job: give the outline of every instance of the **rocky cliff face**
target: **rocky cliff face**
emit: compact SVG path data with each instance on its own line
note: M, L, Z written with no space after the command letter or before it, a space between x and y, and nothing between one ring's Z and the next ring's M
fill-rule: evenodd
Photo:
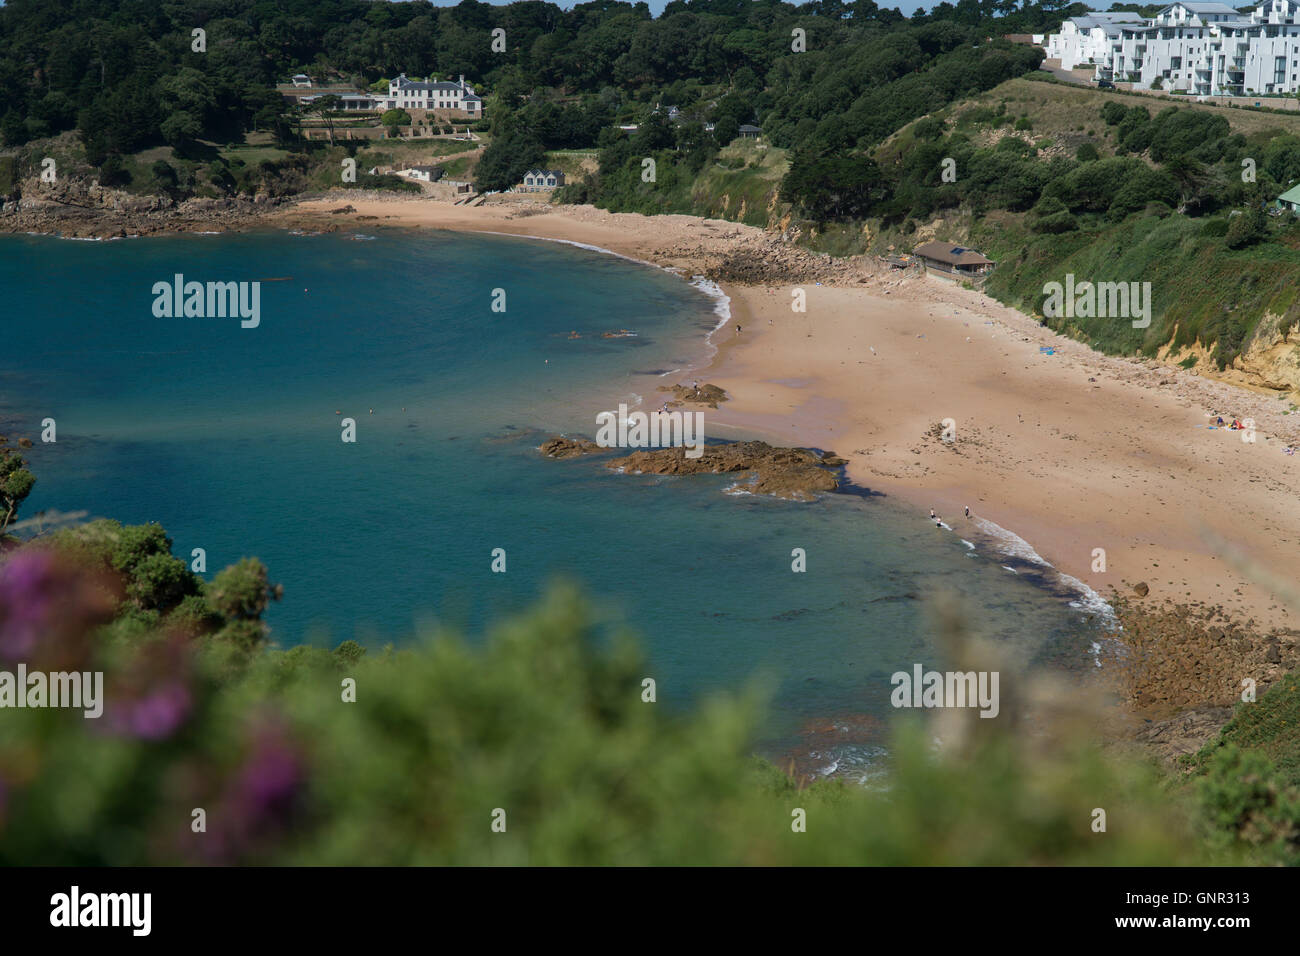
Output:
M1198 342L1192 346L1178 349L1166 345L1158 354L1160 361L1170 364L1178 364L1191 357L1197 358L1194 368L1197 374L1236 385L1273 391L1291 396L1292 400L1300 399L1300 322L1289 322L1282 316L1270 313L1261 319L1251 340L1242 352L1222 371L1218 370L1212 351Z
M1246 350L1226 369L1223 378L1242 384L1300 394L1300 322L1286 323L1281 316L1266 314L1261 321L1254 337ZM1232 377L1233 373L1241 378Z
M279 205L279 200L261 196L255 198L189 199L179 203L166 196L140 196L99 185L92 180L75 176L65 176L55 183L42 183L37 176L21 180L14 198L7 199L0 206L0 230L10 232L34 232L86 238L107 238L168 232L227 229L252 225Z

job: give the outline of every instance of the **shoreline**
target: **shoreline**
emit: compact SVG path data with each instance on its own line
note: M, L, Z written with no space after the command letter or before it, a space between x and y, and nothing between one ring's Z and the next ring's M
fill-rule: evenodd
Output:
M964 506L1037 554L1058 573L1112 603L1146 587L1140 606L1144 613L1170 603L1230 615L1256 628L1295 629L1295 612L1264 584L1250 580L1215 550L1218 539L1228 542L1284 579L1300 578L1300 459L1282 454L1282 445L1300 442L1300 416L1282 416L1279 397L1151 361L1105 356L984 295L941 279L894 272L867 256L834 261L752 226L680 215L646 216L526 201L506 201L469 207L425 200L347 195L282 205L240 226L362 232L369 227L432 228L565 242L677 273L685 282L704 275L729 299L730 315L704 336L712 357L657 380L661 385L695 377L726 389L728 401L708 413L711 426L779 444L822 448L849 460L845 477L860 488L885 491L914 509L920 521L934 507L960 538ZM1256 419L1259 440L1248 445L1235 433L1205 427L1218 416ZM792 311L791 290L804 289L807 311ZM936 431L949 419L955 440L944 442ZM1105 571L1098 570L1098 548L1105 551Z
M964 507L1024 540L1050 564L1101 594L1146 582L1154 600L1206 600L1261 626L1291 626L1294 619L1274 594L1242 577L1211 553L1202 531L1233 541L1266 565L1300 576L1300 515L1286 515L1286 505L1300 498L1300 463L1280 452L1281 444L1300 442L1300 415L1286 420L1264 405L1271 396L1154 362L1104 356L981 294L935 278L901 275L866 257L837 260L789 244L758 227L682 215L648 216L528 201L459 206L430 200L348 194L275 206L239 226L359 232L369 226L441 229L564 242L677 273L687 282L703 275L727 297L730 314L703 338L714 354L703 364L673 373L715 381L731 398L709 415L716 425L776 442L827 448L850 460L846 474L857 486L886 490L925 515L933 507L943 516L961 515ZM1232 453L1228 433L1201 429L1210 408L1226 417L1255 417L1260 431L1253 462ZM1268 486L1267 502L1242 515L1230 496L1240 483ZM730 281L726 274L736 261L769 266L773 276L761 285ZM1132 420L1152 446L1146 455L1112 425L1136 412L1155 421ZM1133 499L1134 487L1156 479L1168 487L1155 495L1162 514ZM926 434L945 418L953 419L958 439L946 447ZM807 312L792 313L788 291L797 285L807 294ZM1092 470L1116 469L1099 484L1068 457L1094 462ZM1093 572L1093 548L1106 549L1107 571ZM1211 467L1178 472L1190 457L1210 458ZM1066 453L1041 430L1074 444ZM856 381L850 371L878 375L874 382ZM1105 415L1086 414L1086 404L1105 405ZM994 389L978 378L1007 378ZM956 366L943 360L966 351ZM1234 520L1221 520L1225 504Z

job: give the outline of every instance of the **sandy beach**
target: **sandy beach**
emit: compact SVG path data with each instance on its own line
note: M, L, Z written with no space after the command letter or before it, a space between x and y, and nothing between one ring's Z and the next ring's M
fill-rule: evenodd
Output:
M411 226L504 233L584 243L693 274L715 274L732 300L732 322L713 336L719 349L709 368L688 374L724 387L731 400L706 415L706 429L718 438L738 427L775 443L832 449L847 460L851 481L915 505L921 521L931 507L963 538L1011 530L1055 567L1104 595L1147 584L1147 602L1205 603L1262 627L1292 627L1294 615L1262 581L1249 579L1229 552L1235 549L1286 582L1300 577L1300 457L1284 455L1283 446L1300 443L1300 417L1281 415L1290 402L1154 362L1106 357L1040 326L1030 318L943 279L890 270L869 259L833 260L808 252L756 227L691 217L612 214L589 207L549 207L539 203L503 203L464 208L431 201L351 197L303 202L284 213L285 222L364 230L366 225ZM728 279L745 262L770 266L766 285L742 284ZM1208 428L1217 416L1255 419L1255 442L1234 431ZM796 286L806 295L806 312L791 309ZM948 418L952 441L939 435Z

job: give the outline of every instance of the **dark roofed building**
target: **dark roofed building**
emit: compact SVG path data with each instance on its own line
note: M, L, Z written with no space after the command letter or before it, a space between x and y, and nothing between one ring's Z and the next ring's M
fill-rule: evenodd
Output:
M980 276L993 269L994 263L976 251L944 242L932 241L918 246L914 251L917 256L921 258L928 270L948 276Z

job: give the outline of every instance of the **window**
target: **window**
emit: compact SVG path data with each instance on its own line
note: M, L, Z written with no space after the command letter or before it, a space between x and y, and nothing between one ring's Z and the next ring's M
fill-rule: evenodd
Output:
M1274 83L1281 84L1285 82L1286 72L1286 57L1275 57L1275 76Z

